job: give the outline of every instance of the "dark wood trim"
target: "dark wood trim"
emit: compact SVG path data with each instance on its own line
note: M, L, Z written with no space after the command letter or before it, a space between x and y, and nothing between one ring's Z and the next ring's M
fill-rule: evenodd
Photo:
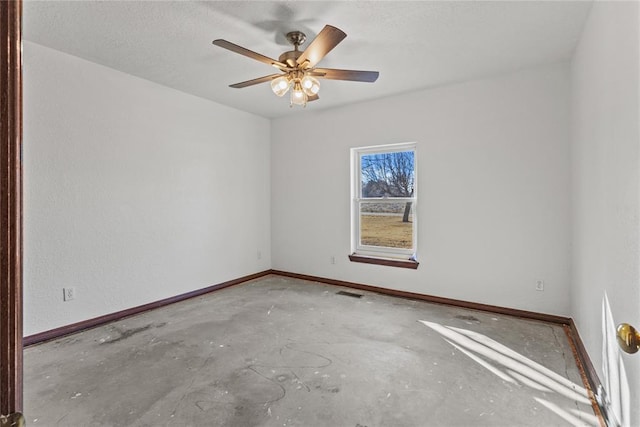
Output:
M577 327L572 318L568 325L569 328L567 332L568 335L575 346L576 352L581 364L585 368L588 381L589 379L589 384L592 389L597 391L601 384L597 374L597 372L590 358L578 331Z
M351 254L349 257L350 261L355 262L371 264L404 268L417 269L419 265L419 262L411 260L396 260L384 258L370 257L355 254Z
M28 346L55 339L84 330L103 325L109 322L120 320L124 318L212 292L272 274L287 277L374 292L391 296L411 299L507 315L523 318L542 321L564 325L568 325L572 319L564 317L476 303L379 287L326 278L277 270L266 270L261 272L235 279L183 294L128 309L86 320L29 336L24 338L24 345Z
M0 414L9 415L22 413L22 220L22 53L21 49L22 37L22 0L14 1L0 1L0 145L0 207L1 236L0 247Z
M168 298L131 308L64 326L29 336L24 338L24 345L28 346L55 339L85 330L103 325L110 322L119 320L148 311L216 291L225 288L236 285L271 274L271 270L266 270L261 272L245 276L207 287Z
M564 326L565 333L572 349L573 354L580 372L584 385L587 390L594 412L598 418L601 427L606 427L606 423L604 419L602 411L596 399L596 392L601 388L601 383L599 378L577 329L574 319L570 319L570 323Z
M276 270L271 270L272 274L304 280L369 291L387 295L424 301L434 303L459 307L507 315L522 318L543 321L563 325L569 324L571 318L560 316L515 309L471 302L410 292L385 288L338 280L308 275Z

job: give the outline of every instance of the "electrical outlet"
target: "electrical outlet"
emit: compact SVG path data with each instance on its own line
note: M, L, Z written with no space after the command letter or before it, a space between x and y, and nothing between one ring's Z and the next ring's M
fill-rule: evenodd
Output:
M537 280L536 283L536 290L539 291L544 291L544 281L542 280Z
M331 256L330 259L330 263L332 264L336 264L336 260L335 256Z
M261 260L262 256L261 252L259 249L257 252L257 259L260 260Z
M75 296L76 292L75 287L66 287L68 288L63 288L63 300L66 301L70 301L75 299Z

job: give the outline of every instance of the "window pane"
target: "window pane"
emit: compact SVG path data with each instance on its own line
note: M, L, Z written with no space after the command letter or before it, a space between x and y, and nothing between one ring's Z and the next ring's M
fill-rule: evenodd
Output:
M393 152L366 154L361 155L360 161L361 197L366 198L393 197L413 197L414 187L414 151L401 151L399 152Z
M413 249L413 211L411 202L404 203L382 202L360 202L360 244L364 245L406 249Z

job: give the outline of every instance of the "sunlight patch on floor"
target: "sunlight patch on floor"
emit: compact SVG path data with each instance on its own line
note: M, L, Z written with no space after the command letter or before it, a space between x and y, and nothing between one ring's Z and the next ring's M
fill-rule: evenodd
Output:
M583 387L556 373L536 362L484 335L470 330L448 326L423 320L418 321L442 335L443 339L468 357L506 382L523 385L544 393L556 393L578 403L586 405L591 405L587 390ZM577 426L598 426L599 422L595 415L576 410L566 410L546 399L533 396L534 400L572 425Z

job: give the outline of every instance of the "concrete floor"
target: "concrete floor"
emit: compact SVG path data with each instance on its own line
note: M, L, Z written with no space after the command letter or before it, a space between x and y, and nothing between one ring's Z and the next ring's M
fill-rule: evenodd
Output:
M470 310L419 302L276 276L267 277L26 349L24 353L25 413L29 426L415 426L534 426L599 425L585 392L567 337L560 326ZM362 294L361 298L336 294L340 291Z

